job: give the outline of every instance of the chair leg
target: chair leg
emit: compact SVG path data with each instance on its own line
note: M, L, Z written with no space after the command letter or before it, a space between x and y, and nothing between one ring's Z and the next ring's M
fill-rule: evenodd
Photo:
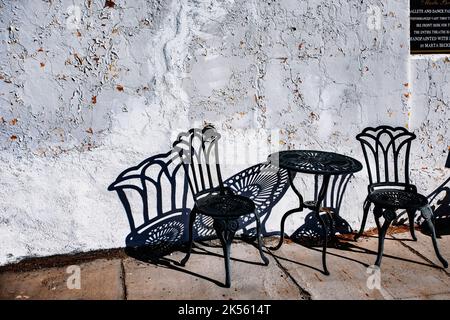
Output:
M414 241L417 241L417 238L415 234L415 216L416 210L410 209L408 209L407 212L409 223L409 228L411 236Z
M440 253L437 242L435 228L433 222L433 212L430 206L428 205L426 206L425 206L420 209L422 216L427 224L428 227L430 231L434 248L436 255L445 268L449 267L448 266L448 262L444 259Z
M366 199L363 206L363 217L361 225L359 232L355 235L354 239L355 241L361 236L364 231L365 226L370 208L371 204L371 203L366 197Z
M379 219L382 215L383 213L383 209L381 207L377 206L375 206L373 211L376 225L377 227L378 232L382 231L381 230L381 225Z
M191 254L193 243L193 227L196 217L196 208L194 207L191 212L189 218L189 225L188 230L189 234L188 243L187 253L185 257L181 260L180 265L185 266L185 265L189 259Z
M436 217L434 213L434 211L433 211L431 220L434 226L435 231L436 235L437 240L438 239L441 239L442 238L441 235L440 235L438 230L436 230Z
M238 228L238 220L226 220L216 219L213 225L222 246L224 255L225 269L226 274L225 287L230 288L231 286L230 254L231 246L235 233Z
M262 240L261 228L261 224L259 215L256 212L254 213L256 220L257 237L258 243L258 248L261 258L263 261L265 265L267 265L269 264L269 260L268 259L264 254L262 250L263 241Z
M395 211L386 209L383 214L385 220L384 220L383 224L379 233L378 249L377 258L375 264L379 267L381 263L382 258L384 249L384 242L387 231L391 223L395 218L396 216Z

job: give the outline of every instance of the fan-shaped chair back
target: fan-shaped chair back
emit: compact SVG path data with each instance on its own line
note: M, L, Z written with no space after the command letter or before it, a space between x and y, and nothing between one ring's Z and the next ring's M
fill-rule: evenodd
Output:
M218 148L218 143L220 135L213 126L209 125L201 129L195 128L191 129L187 132L181 133L173 144L174 150L181 158L191 190L195 200L207 194L214 192L224 193L224 188L220 168Z
M396 185L410 185L409 172L409 161L411 142L416 138L415 134L410 132L407 129L400 127L380 126L375 128L369 127L364 129L356 138L360 141L362 148L366 164L369 177L370 187L375 184Z

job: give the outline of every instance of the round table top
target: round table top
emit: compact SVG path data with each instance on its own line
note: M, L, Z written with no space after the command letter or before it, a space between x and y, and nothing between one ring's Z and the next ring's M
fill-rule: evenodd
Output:
M274 153L269 155L268 159L271 164L290 171L300 172L302 173L335 175L342 174L352 173L360 171L362 169L362 165L358 160L341 154L323 151L307 150L288 150Z

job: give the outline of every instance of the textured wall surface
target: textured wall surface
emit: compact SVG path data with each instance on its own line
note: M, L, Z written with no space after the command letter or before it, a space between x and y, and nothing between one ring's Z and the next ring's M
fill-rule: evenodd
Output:
M116 195L105 190L120 171L153 154L167 151L177 132L207 122L214 123L224 137L228 158L224 163L225 177L265 159L271 149L306 148L336 151L362 159L355 135L368 125L388 124L406 126L418 134L412 162L413 176L425 195L437 186L448 173L443 167L449 142L450 118L450 64L447 57L410 59L409 50L408 1L276 0L213 0L209 1L105 0L24 0L16 1L0 0L0 243L0 265L25 257L122 246L129 227ZM340 213L354 228L358 227L367 183L366 172L359 172L350 184ZM269 229L277 230L280 217L295 199L289 191L275 208L269 222ZM288 221L287 231L291 232L302 223L303 216L299 214ZM299 185L308 192L311 184L307 177L299 177Z

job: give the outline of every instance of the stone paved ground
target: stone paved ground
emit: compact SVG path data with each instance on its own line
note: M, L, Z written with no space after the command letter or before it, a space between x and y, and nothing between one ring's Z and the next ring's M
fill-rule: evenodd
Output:
M166 258L166 264L156 265L140 261L127 256L120 250L73 256L47 258L0 268L0 299L450 299L450 270L443 270L434 255L430 237L418 232L418 242L410 241L409 233L392 233L386 241L381 273L381 290L371 290L367 285L368 274L367 267L374 263L377 245L377 236L365 236L357 242L341 240L339 248L329 248L328 264L331 275L326 277L321 271L321 253L319 248L309 248L287 241L280 250L266 253L270 260L269 266L261 265L257 250L250 244L240 241L234 241L232 248L232 287L228 289L221 286L224 279L224 269L221 249L213 243L198 245L185 268L177 266L174 262L181 260L183 253L176 252ZM81 289L67 289L67 265L80 265ZM443 236L439 241L443 256L450 260L450 236ZM267 245L272 245L276 239L265 239Z

